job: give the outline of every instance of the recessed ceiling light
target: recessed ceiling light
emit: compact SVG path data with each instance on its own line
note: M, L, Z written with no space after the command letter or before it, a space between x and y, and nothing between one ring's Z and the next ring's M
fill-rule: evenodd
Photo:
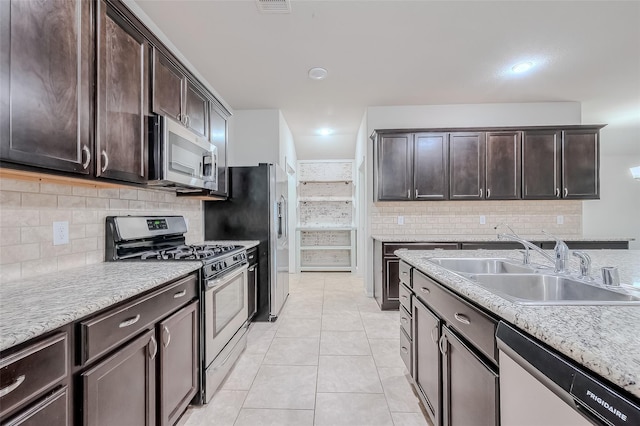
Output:
M533 62L529 61L524 61L526 62L521 62L516 64L512 67L512 71L515 73L521 73L525 72L529 70L534 66Z
M326 78L329 72L325 69L320 67L314 67L309 70L308 73L309 78L316 80L322 80Z
M328 128L322 128L318 130L317 133L322 136L327 136L332 134L333 132L333 130Z

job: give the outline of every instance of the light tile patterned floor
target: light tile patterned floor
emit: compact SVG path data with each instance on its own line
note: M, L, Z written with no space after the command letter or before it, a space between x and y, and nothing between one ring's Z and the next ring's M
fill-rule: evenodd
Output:
M380 311L375 300L364 295L362 279L347 273L304 273L290 276L290 295L281 315L275 323L253 323L249 331L247 348L211 402L204 407L190 407L178 424L182 426L389 426L424 426L428 425L409 383L406 370L399 355L399 315L397 311L387 312Z

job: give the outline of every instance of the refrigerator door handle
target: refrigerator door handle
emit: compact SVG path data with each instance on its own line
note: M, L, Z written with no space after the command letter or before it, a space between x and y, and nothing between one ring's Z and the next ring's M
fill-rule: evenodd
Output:
M286 237L286 201L284 197L285 196L281 196L277 204L278 230L277 229L278 238Z

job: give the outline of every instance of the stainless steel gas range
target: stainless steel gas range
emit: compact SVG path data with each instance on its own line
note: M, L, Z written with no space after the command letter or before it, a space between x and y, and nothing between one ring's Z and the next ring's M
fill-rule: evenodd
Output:
M246 250L243 246L211 244L193 245L185 245L186 222L183 216L110 216L106 218L105 245L105 261L112 261L163 261L200 260L203 265L200 271L200 301L201 321L200 325L201 382L200 402L208 403L238 357L246 347L246 339L248 312L248 302L247 261Z

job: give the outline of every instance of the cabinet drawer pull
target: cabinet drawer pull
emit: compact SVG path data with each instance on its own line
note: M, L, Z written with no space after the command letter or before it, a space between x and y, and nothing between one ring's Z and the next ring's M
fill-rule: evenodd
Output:
M256 256L252 255L249 255L251 256L248 256L249 261L250 260L254 258Z
M470 323L470 322L469 318L462 314L456 313L455 312L454 317L455 319L460 322L466 325L469 325Z
M1 389L0 390L0 398L5 396L10 393L16 389L23 383L25 379L25 375L20 375L15 379L13 383Z
M89 149L86 145L83 145L82 150L83 155L86 155L86 159L83 163L82 165L83 169L87 169L89 165L91 158L91 153Z
M254 272L256 267L255 265L251 267L247 270L250 272Z
M170 332L166 325L164 326L163 327L163 345L165 348L170 344L171 338Z
M404 299L408 299L408 296L403 294L403 295L400 296Z
M406 324L408 323L408 319L405 317L401 317L401 321L402 323Z
M408 349L406 347L402 346L401 349L402 352L406 354L408 354Z
M119 328L124 328L132 325L139 321L140 317L140 314L139 314L134 317L132 317L123 321L119 324Z
M149 356L151 360L155 359L156 353L157 355L158 346L156 341L154 337L152 336L150 339L149 345L153 345L152 346L153 349L150 349Z
M180 298L186 295L186 289L181 290L183 291L177 292L173 295L174 300L175 299Z
M402 275L408 275L408 272L406 271L402 271Z
M569 192L568 190L569 189L565 187L564 190L564 197L567 197Z
M425 287L421 287L420 289L423 293L428 294L430 293L430 290L429 289Z
M431 339L432 340L434 344L438 344L437 335L438 325L436 325L431 331L430 333ZM434 337L434 332L436 332L436 334Z

